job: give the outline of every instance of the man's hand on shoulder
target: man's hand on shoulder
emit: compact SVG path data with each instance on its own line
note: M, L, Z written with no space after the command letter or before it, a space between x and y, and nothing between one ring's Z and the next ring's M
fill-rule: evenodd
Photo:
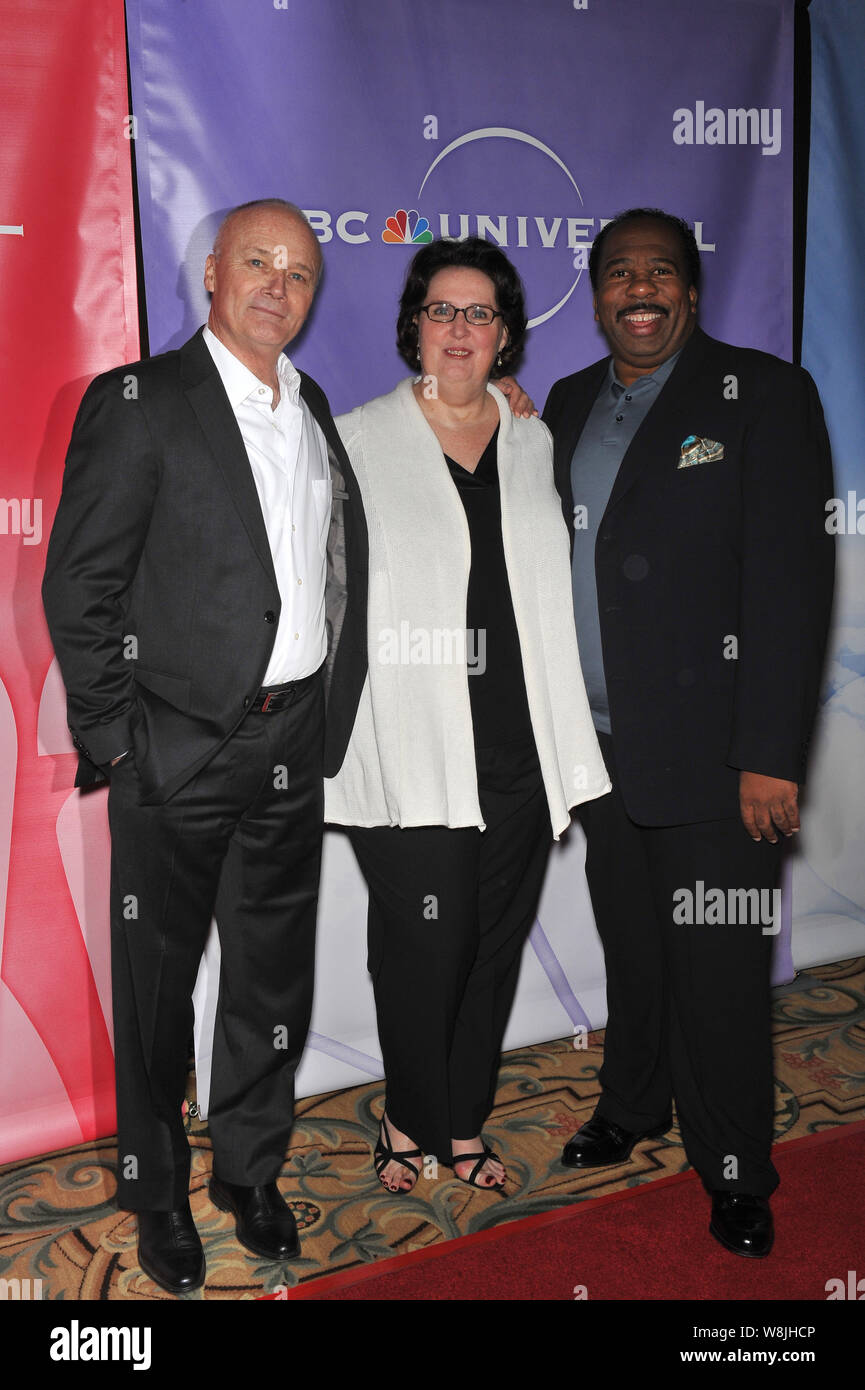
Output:
M495 380L496 387L506 396L513 415L522 418L530 418L538 415L538 411L530 397L520 386L516 379L510 376L504 376Z
M788 838L800 828L798 801L798 783L756 773L741 771L739 795L741 816L745 828L755 841L765 838L772 843L776 843L779 831Z

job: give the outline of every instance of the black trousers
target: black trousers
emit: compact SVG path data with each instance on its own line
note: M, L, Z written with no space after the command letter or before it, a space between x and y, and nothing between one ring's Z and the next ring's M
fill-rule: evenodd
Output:
M778 882L782 845L752 841L738 818L661 828L642 827L630 819L618 791L614 741L604 734L598 735L614 791L578 809L587 840L586 873L606 963L608 1014L598 1113L631 1131L647 1130L662 1121L674 1096L686 1154L709 1190L731 1189L768 1197L779 1182L770 1154L773 1129L773 1080L770 1029L770 969L773 937L765 913ZM710 889L722 889L724 908L704 906ZM748 906L739 890L750 890Z
M524 743L477 751L479 794L486 830L440 827L350 829L351 842L369 887L368 942L386 1084L387 1116L426 1152L450 1160L452 1139L470 1139L479 1133L493 1106L502 1042L518 978L521 950L534 921L552 838L548 806L532 739Z
M295 691L294 703L276 713L251 713L198 775L163 805L141 806L135 765L127 758L112 771L108 805L112 844L112 968L118 1115L118 1204L129 1209L175 1209L188 1199L190 1157L181 1117L193 1015L191 995L212 915L217 918L222 960L212 1066L209 1125L214 1147L214 1171L226 1181L250 1186L270 1182L281 1168L293 1120L294 1078L308 1029L313 987L315 923L323 825L323 685L320 673Z

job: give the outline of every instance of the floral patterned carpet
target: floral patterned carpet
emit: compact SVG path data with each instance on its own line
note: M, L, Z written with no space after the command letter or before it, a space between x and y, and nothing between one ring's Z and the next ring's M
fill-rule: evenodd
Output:
M473 1190L431 1160L412 1193L396 1197L380 1188L370 1162L383 1100L383 1082L302 1100L279 1186L293 1208L301 1232L302 1256L284 1265L267 1263L246 1252L234 1239L233 1219L213 1208L206 1194L212 1155L205 1125L186 1117L192 1153L191 1206L207 1254L207 1284L186 1299L251 1299L343 1270L684 1170L687 1165L676 1126L662 1138L640 1143L627 1164L580 1174L558 1162L563 1143L594 1111L604 1038L602 1031L581 1039L564 1039L507 1053L503 1059L496 1106L485 1133L506 1163L509 1178L506 1195ZM42 1298L73 1300L147 1300L172 1298L137 1269L135 1217L114 1207L116 1142L109 1139L0 1167L0 1278L41 1279ZM774 1006L776 1141L781 1142L865 1118L865 957L810 970L808 987L776 996Z

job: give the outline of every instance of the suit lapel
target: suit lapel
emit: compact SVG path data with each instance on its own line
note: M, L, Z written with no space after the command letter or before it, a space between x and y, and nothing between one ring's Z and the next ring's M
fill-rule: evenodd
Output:
M346 499L348 495L347 487L349 477L353 478L351 467L341 439L335 425L331 412L325 405L320 389L305 373L301 372L300 394L322 431L326 442L333 489L334 499Z
M663 432L669 418L678 408L688 391L689 383L700 368L705 354L707 341L700 329L696 328L681 353L680 357L654 403L641 423L624 456L611 493L606 511L611 511L623 498L638 479L645 476L647 471L653 467L668 468L670 460L661 457L654 446L655 439Z
M330 410L324 410L321 403L320 394L312 380L305 373L300 372L300 393L322 431L330 449L335 452L341 450L342 446L331 415Z
M199 331L182 349L182 377L185 393L195 414L258 558L275 586L276 578L268 539L257 491L242 436L216 366Z
M605 358L586 370L580 392L568 391L565 408L560 420L555 423L554 434L554 470L556 486L562 499L572 543L573 539L573 496L571 476L571 465L572 457L608 368L609 358Z
M567 486L568 494L571 490L570 467L574 451L595 401L599 390L608 370L609 357L596 363L587 371L579 394L569 393L567 411L556 431L556 469L559 481Z

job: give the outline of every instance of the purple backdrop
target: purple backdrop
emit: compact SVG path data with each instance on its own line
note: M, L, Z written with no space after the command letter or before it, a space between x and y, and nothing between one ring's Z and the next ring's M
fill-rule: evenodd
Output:
M579 280L566 302L532 333L521 376L540 403L555 378L604 354L593 322L587 272L574 267L577 233L586 247L602 221L628 205L660 205L701 226L706 253L702 322L709 332L731 340L788 355L791 341L792 0L440 0L425 8L406 0L127 0L147 304L152 351L179 344L207 313L200 271L218 215L235 203L266 195L288 196L314 217L325 240L326 276L314 315L292 354L328 391L336 411L389 389L404 371L394 349L395 308L411 246L381 241L388 216L416 209L437 234L491 217L526 284L531 317L546 315ZM707 142L729 137L727 111L779 112L780 146Z

